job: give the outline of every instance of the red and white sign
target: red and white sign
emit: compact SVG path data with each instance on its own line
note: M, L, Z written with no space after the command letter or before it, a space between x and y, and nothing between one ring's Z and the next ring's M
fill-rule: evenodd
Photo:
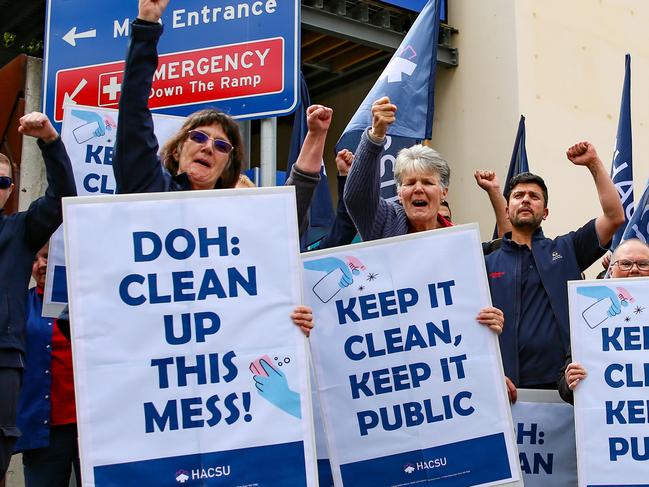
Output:
M221 100L271 94L283 91L284 69L284 41L281 37L161 55L153 80L149 103L151 109L195 104ZM55 120L59 122L63 120L63 103L68 99L82 105L117 108L123 75L124 61L59 70L56 75L55 106Z

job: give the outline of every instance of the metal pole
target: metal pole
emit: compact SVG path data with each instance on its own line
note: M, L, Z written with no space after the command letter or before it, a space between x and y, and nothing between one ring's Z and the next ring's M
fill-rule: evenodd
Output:
M242 172L250 168L251 158L251 146L250 142L251 136L251 122L248 120L239 122L240 129L243 140L244 147L245 151L245 156L247 161L242 168Z
M20 177L19 210L23 211L27 209L31 202L43 195L47 187L44 163L35 138L24 136L23 141L21 158ZM42 71L43 67L42 60L28 56L27 61L27 70L25 86L25 114L41 109L42 89Z
M277 164L276 157L277 135L277 118L261 119L260 142L260 149L261 187L268 187L276 185L276 170Z

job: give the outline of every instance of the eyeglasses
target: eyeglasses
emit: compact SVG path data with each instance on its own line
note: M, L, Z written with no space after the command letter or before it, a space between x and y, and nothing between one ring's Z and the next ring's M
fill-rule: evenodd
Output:
M637 266L638 270L643 271L649 271L649 260L631 261L633 260L618 260L611 265L616 265L623 271L630 271L635 264Z
M0 189L6 189L10 188L13 183L12 178L8 176L0 176Z
M209 140L213 141L213 146L216 151L224 154L228 154L232 151L233 147L230 143L225 140L211 137L205 133L201 131L197 130L189 130L188 135L189 139L196 143L200 144L204 144Z

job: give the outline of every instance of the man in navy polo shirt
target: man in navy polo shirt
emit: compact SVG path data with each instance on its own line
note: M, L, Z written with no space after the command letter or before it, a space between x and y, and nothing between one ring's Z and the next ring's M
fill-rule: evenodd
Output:
M567 149L567 157L573 164L587 167L593 177L603 213L576 231L551 239L544 236L541 225L548 215L548 192L543 179L531 173L522 173L512 179L507 189L507 214L513 229L503 237L501 248L485 257L493 304L505 313L505 328L499 338L505 373L511 393L514 387L556 389L556 380L569 346L569 330L567 280L581 279L581 272L603 255L617 229L625 220L619 195L608 173L592 145L587 142L581 142Z
M16 426L16 412L22 377L25 347L25 316L28 286L34 257L62 222L61 197L77 195L72 169L63 143L47 117L41 113L32 113L21 117L19 131L24 134L36 137L45 162L48 184L45 195L33 202L26 211L5 215L2 211L14 187L10 161L0 154L0 392L0 486L4 486L4 476L10 460L14 444L21 433Z

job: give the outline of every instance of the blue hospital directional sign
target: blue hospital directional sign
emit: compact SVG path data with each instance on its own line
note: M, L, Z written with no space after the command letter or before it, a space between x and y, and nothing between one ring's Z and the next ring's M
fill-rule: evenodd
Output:
M159 61L149 101L150 109L160 113L185 115L204 107L216 107L237 118L252 118L282 115L292 112L297 104L297 71L299 67L299 2L295 0L186 0L182 2L171 2L162 19L165 30L159 42ZM105 108L117 108L131 23L137 17L137 1L102 2L95 0L48 0L47 10L43 109L56 123L62 120L62 107L65 101Z

